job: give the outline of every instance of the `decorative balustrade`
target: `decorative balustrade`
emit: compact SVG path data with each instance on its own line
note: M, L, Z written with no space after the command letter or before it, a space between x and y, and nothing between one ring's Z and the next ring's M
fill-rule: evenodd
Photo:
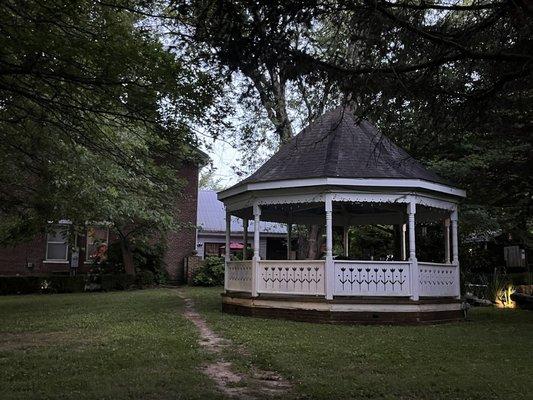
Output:
M292 261L259 261L258 266L258 275L257 279L258 293L294 294L311 295L325 295L325 284L324 261Z
M410 291L409 278L410 262L391 262L369 261L334 261L334 295L341 296L410 296Z
M333 291L333 296L389 296L406 297L412 295L412 290L417 290L420 297L456 297L459 293L459 280L457 266L452 264L445 264L418 262L419 275L418 288L411 288L411 263L407 261L362 261L338 260L333 263L334 272ZM259 294L320 295L325 295L326 285L325 261L282 260L278 261L261 260L256 263L255 269L252 261L231 261L226 263L226 275L225 286L226 290L252 293L252 274L255 273L255 285Z
M458 295L459 291L459 278L457 272L457 266L452 264L442 264L438 263L418 262L419 272L419 295L426 297L453 297Z
M251 292L252 288L252 261L226 261L225 279L225 289L228 290L246 292Z

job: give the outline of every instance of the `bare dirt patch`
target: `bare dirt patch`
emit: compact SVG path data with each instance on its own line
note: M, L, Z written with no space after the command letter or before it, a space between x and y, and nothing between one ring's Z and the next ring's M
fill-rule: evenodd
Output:
M221 337L214 332L209 326L203 317L195 310L193 301L185 296L183 292L179 290L179 296L184 299L185 305L185 309L184 316L196 326L200 334L200 344L209 352L217 356L215 361L204 366L203 371L207 376L213 380L220 391L227 396L236 398L249 400L282 396L290 390L291 385L278 374L272 371L267 371L253 367L250 374L235 371L233 364L229 361L225 360L223 356L223 350L229 348L242 354L246 354L246 350L238 347L229 340Z

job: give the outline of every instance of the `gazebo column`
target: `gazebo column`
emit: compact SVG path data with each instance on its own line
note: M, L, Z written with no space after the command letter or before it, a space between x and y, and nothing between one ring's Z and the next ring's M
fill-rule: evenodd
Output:
M286 237L287 243L287 260L291 260L292 243L291 244L292 238L292 225L293 224L289 223L287 225L287 239Z
M252 262L252 275L251 279L252 289L252 297L257 297L258 293L257 292L259 267L260 255L260 221L261 209L259 205L255 204L253 205L254 223L254 245L253 250L254 250Z
M343 241L344 255L345 257L349 257L349 228L348 226L344 226L343 229Z
M452 262L456 267L455 271L456 271L455 277L456 291L456 298L460 299L461 295L460 290L460 271L458 251L458 214L457 210L454 210L451 215L452 241Z
M247 258L247 254L248 234L248 230L249 220L247 219L243 219L243 239L244 245L242 255L243 253L243 260L246 260Z
M326 299L333 299L334 283L334 272L333 249L333 234L332 211L332 197L328 194L325 199L326 228L326 248L325 271L325 295Z
M419 273L417 260L416 255L415 232L415 223L416 203L410 202L407 206L408 217L409 231L409 260L411 264L410 267L410 276L411 300L418 301L419 299Z
M225 234L225 272L224 277L225 277L224 281L225 281L224 285L225 289L226 290L228 286L227 282L229 274L228 269L228 265L227 265L230 260L230 245L231 223L231 215L226 207L225 223L226 221Z
M406 238L406 232L407 228L405 223L404 223L400 225L400 253L401 253L400 257L403 262L407 259Z
M444 261L447 265L448 264L450 263L450 220L451 219L447 218L444 221L444 252L445 254Z

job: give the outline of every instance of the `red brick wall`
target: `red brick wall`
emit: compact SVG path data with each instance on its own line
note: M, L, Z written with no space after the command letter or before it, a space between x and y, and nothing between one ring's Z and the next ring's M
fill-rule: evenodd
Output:
M183 167L179 176L187 180L187 184L183 191L183 195L177 201L178 217L181 227L178 231L171 233L167 235L167 250L164 259L171 281L184 282L184 258L193 253L196 249L196 234L197 208L198 186L198 166L190 164Z
M172 281L183 282L184 278L184 258L192 253L196 247L196 233L195 229L197 210L198 178L198 166L190 164L183 167L178 176L186 179L187 184L183 191L183 196L177 200L178 217L182 228L172 233L167 236L167 251L164 258L167 270ZM52 273L69 272L69 265L65 263L48 263L44 262L46 255L46 235L39 235L32 240L13 247L0 247L0 275L39 275ZM78 272L87 272L91 265L85 263L85 236L79 237L80 259ZM34 268L29 270L26 266L27 262L34 264ZM113 243L114 239L110 231L109 241Z

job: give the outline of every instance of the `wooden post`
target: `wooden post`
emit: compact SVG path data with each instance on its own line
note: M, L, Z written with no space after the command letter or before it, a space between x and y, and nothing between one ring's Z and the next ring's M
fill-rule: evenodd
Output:
M447 264L451 263L450 262L450 220L451 219L447 218L444 221L444 250L445 254L444 261Z
M455 279L456 289L456 298L460 299L461 295L460 290L460 270L458 254L458 214L457 210L454 210L451 215L452 241L452 262L456 269Z
M419 299L419 273L417 260L416 255L415 230L415 224L416 202L410 202L407 206L408 215L409 231L409 260L411 263L411 275L410 273L411 280L410 284L411 290L411 300L418 301Z
M225 278L224 285L225 291L227 291L228 285L228 278L229 274L228 267L228 263L230 260L230 245L231 223L231 215L226 207L226 221L225 244Z
M292 235L292 225L293 224L289 223L287 225L287 260L290 260L291 258L292 244L291 245Z
M327 194L325 200L326 228L326 257L325 262L326 288L325 286L326 299L330 300L333 299L334 283L334 275L333 246L332 202L332 198L331 195Z
M344 226L343 229L343 242L344 252L344 256L348 258L349 256L349 228L348 226Z
M260 252L260 220L261 210L259 205L254 204L253 208L254 220L254 252L252 262L252 297L257 297L257 291L258 281L257 276L259 272Z
M400 228L401 248L401 260L404 261L407 259L406 238L406 232L407 228L405 223L403 224L402 224Z
M249 220L247 219L243 219L243 239L244 245L242 255L243 253L243 260L246 260L247 258L247 254L248 234L248 230Z

